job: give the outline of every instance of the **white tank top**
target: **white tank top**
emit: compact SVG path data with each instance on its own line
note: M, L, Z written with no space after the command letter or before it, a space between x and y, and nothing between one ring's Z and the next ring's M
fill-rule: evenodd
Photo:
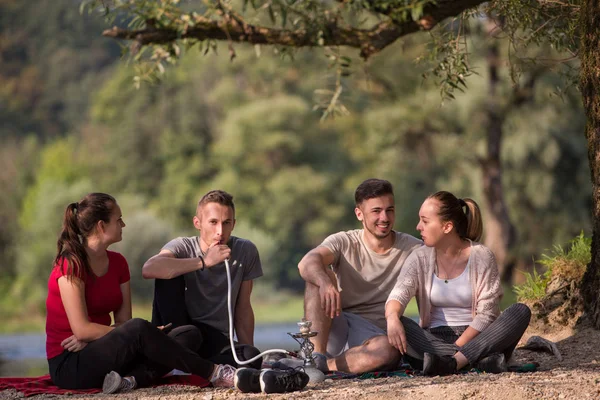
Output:
M462 274L456 278L444 280L439 278L433 273L432 285L430 298L431 304L431 321L430 328L442 326L465 326L470 324L473 320L472 311L472 287L470 281L470 258Z

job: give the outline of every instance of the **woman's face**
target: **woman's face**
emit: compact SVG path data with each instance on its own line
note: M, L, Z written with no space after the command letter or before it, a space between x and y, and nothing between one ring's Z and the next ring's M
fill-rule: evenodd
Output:
M118 204L115 204L109 221L108 223L104 223L104 240L110 244L118 242L122 240L122 228L126 226L122 218L121 210Z
M438 200L434 199L427 199L422 205L419 211L419 222L416 228L420 233L425 245L431 247L435 247L445 235L449 232L448 227L449 222L443 222L438 215L440 206Z

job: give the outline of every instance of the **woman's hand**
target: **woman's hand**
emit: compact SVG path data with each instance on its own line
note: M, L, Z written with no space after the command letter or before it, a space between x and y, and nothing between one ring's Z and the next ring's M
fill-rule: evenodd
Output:
M85 347L86 347L88 343L79 340L73 335L68 338L64 340L61 342L61 346L68 351L72 352L76 352L80 351Z
M407 344L405 332L403 325L399 319L398 315L392 315L387 318L387 333L389 344L399 350L401 354L405 354L407 351Z

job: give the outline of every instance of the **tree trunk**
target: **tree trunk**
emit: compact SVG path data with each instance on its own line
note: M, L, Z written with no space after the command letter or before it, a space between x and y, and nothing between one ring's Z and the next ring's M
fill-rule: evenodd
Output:
M500 62L498 43L494 41L490 46L488 52L489 93L487 109L487 152L486 157L480 160L482 171L484 202L489 212L485 225L485 245L491 249L496 257L502 279L507 282L511 280L513 263L508 260L509 252L515 241L516 231L510 219L508 209L505 202L502 177L501 151L503 132L503 125L508 107L500 106L497 91L497 87L499 83L499 74L498 69Z
M587 118L586 135L592 184L593 237L592 242L592 257L583 280L583 291L585 300L586 310L595 327L600 329L600 0L583 0L580 23L582 38L580 53L581 65L580 86Z

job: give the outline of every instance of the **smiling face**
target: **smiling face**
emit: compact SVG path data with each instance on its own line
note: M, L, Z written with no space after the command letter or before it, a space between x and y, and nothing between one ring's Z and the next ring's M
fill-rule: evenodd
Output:
M205 251L211 244L216 243L227 244L235 224L234 212L231 207L214 202L210 202L198 207L197 214L193 219L194 225L200 232L200 242L202 250Z
M355 213L359 221L361 221L366 232L379 240L384 239L389 236L392 231L395 219L395 213L394 196L390 194L365 200L355 209Z
M443 222L439 216L440 204L438 200L429 198L422 205L419 211L419 222L416 228L420 233L424 243L426 246L433 247L441 241L447 234L451 232L453 227L452 222L447 221Z

